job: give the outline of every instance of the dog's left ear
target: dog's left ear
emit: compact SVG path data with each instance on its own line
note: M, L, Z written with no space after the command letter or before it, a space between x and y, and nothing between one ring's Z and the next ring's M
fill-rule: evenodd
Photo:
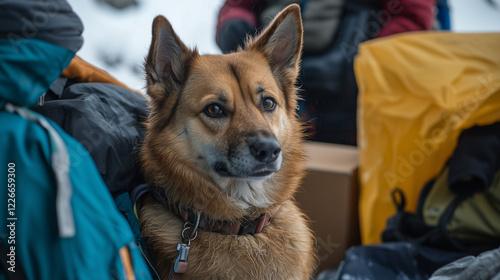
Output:
M279 14L275 18L267 28L254 40L248 43L246 49L250 51L254 50L262 52L268 60L274 75L284 83L287 87L290 82L293 86L297 77L299 69L299 64L302 50L303 30L300 12L300 6L293 4L286 8Z

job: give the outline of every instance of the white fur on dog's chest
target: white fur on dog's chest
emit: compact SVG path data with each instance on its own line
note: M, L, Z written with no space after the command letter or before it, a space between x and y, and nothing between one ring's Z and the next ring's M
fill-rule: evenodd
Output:
M235 204L243 209L247 209L252 206L259 208L265 208L275 203L269 196L268 191L265 187L265 182L261 181L242 179L235 180L227 179L221 179L219 187L232 198L236 199Z

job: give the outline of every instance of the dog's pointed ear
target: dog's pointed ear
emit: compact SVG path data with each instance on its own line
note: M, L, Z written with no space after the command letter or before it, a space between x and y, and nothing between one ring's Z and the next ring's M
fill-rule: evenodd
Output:
M148 89L155 85L159 85L165 90L148 90L148 94L153 98L163 98L167 95L180 90L180 84L184 81L189 61L195 52L190 51L179 38L166 18L162 16L158 16L153 20L152 33L152 39L148 55L145 65Z
M262 52L268 60L275 76L287 82L295 83L298 73L301 54L302 50L303 30L300 12L300 6L293 4L286 8L279 14L275 18L267 28L255 39L247 43L246 49L250 51L254 50Z

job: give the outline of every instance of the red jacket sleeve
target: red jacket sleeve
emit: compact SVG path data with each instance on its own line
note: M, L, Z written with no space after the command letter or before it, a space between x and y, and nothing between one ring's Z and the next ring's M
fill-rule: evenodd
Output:
M431 29L435 18L434 9L436 4L436 0L384 0L384 10L379 13L379 16L387 22L378 34L377 37L381 37L388 36L393 34L405 32Z
M261 0L227 0L220 10L218 15L217 34L220 29L227 21L232 20L243 20L248 22L253 26L257 26L257 15L260 10Z

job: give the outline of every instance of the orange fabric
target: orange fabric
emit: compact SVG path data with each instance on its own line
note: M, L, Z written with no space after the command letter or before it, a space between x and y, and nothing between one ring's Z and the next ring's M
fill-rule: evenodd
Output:
M121 82L112 76L107 72L87 62L78 56L75 56L70 63L67 68L63 71L61 75L68 78L76 79L81 82L97 82L113 84L119 86L137 93L143 95L141 92L131 89Z
M131 256L128 247L123 247L119 250L119 254L125 271L125 275L127 280L135 280L135 274L133 268Z

